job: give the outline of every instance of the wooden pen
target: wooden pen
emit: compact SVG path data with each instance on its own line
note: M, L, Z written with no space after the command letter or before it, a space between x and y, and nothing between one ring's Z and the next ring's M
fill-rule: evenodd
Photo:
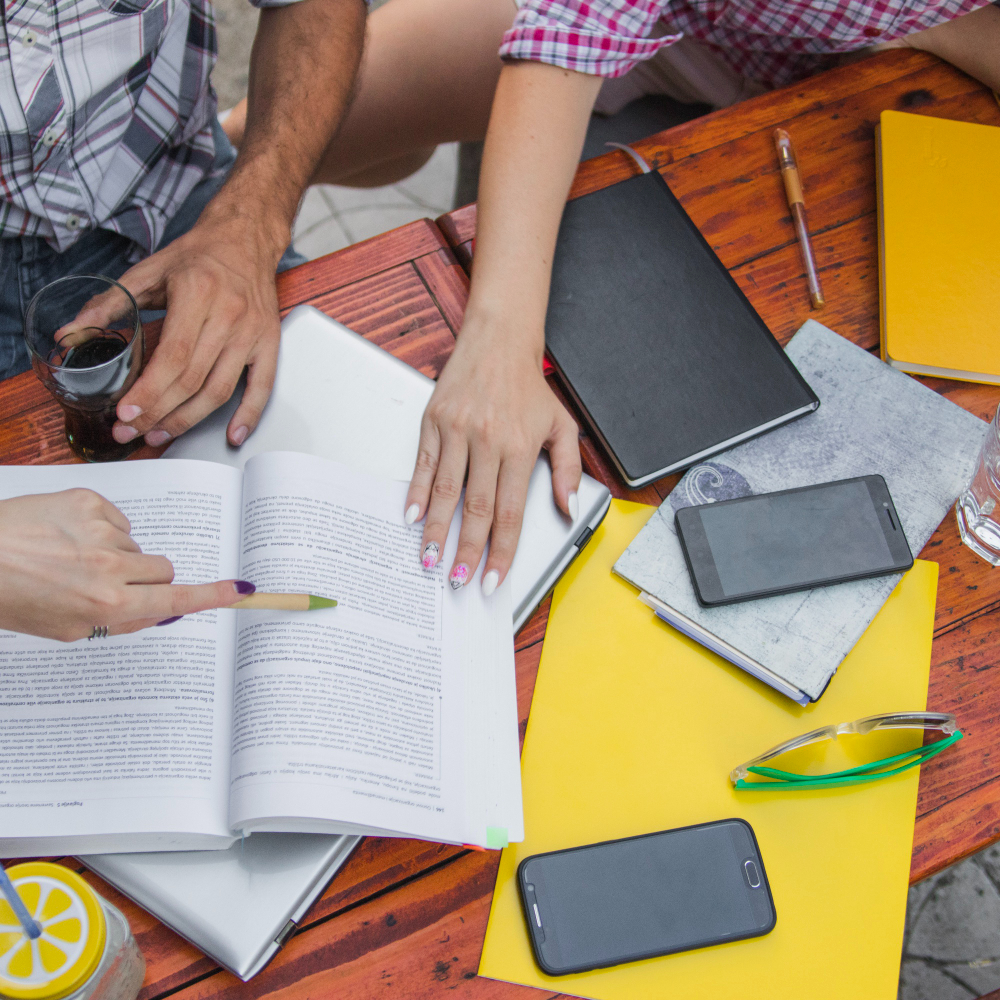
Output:
M229 607L240 609L297 611L306 611L337 606L337 600L306 594L262 593L258 592L244 598Z
M790 136L784 129L776 128L774 134L781 172L784 183L787 200L792 216L806 270L811 303L814 309L820 309L825 302L814 260L808 229L803 193Z

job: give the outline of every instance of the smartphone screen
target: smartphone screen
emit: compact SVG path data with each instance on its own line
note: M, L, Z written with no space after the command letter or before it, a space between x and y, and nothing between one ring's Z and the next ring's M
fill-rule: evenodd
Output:
M741 819L732 819L537 855L525 859L518 868L518 884L536 960L546 974L558 975L615 965L640 959L766 934L775 926L776 916L763 865L751 826Z
M914 561L883 477L875 475L680 509L676 515L677 529L698 600L707 607L907 570Z

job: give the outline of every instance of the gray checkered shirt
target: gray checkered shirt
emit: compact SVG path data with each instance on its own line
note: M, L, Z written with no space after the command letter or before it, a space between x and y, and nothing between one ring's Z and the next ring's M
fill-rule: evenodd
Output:
M215 152L209 123L217 108L209 77L217 52L211 0L6 0L0 70L0 237L40 236L62 252L90 228L108 229L127 236L146 254L155 248L168 222L197 183L210 172ZM295 0L250 0L257 6L282 6Z

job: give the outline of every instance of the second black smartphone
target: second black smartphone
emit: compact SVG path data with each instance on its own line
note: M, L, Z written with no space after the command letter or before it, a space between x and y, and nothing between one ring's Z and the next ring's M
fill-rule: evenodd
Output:
M537 964L549 975L568 974L765 934L775 926L776 914L753 830L744 820L731 819L536 855L525 859L518 867L517 880Z
M879 474L678 509L675 523L697 598L703 606L721 605L870 577L906 571L914 561L885 481Z

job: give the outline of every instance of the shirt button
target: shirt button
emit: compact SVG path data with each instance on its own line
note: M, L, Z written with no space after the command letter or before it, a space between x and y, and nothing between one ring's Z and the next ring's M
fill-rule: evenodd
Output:
M33 47L37 41L37 35L34 31L29 29L25 33L22 39L22 43L27 47Z
M71 213L67 215L65 222L66 227L72 231L75 231L80 228L85 224L86 218L75 214Z
M867 37L872 38L879 37L881 33L880 30L874 27L867 27L863 30L863 34Z
M58 142L58 135L54 129L50 128L43 135L41 140L43 145L50 148Z

